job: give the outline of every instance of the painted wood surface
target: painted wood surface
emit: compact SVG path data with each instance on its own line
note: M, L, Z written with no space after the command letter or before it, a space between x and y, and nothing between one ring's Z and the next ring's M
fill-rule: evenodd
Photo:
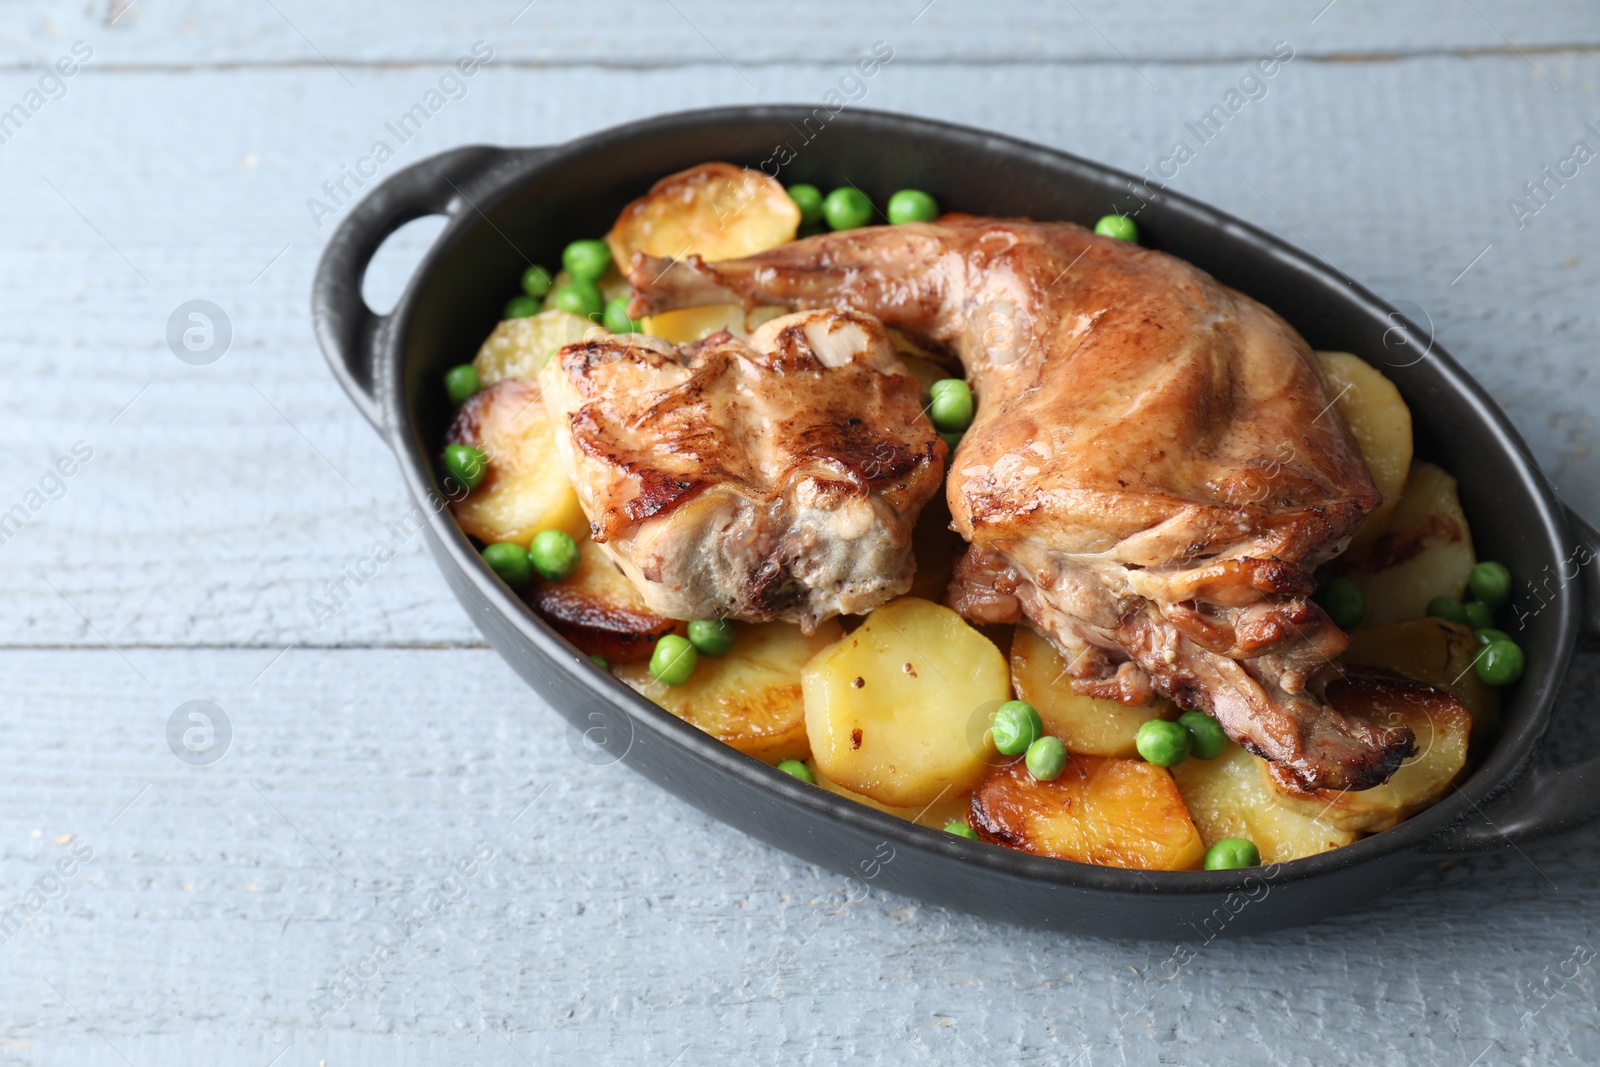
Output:
M131 652L137 673L112 652L23 650L2 653L11 757L0 785L0 882L17 902L76 845L94 852L0 949L6 1062L96 1065L193 1063L286 1064L605 1063L980 1062L1328 1064L1593 1062L1600 1050L1595 1007L1600 828L1431 872L1360 913L1277 935L1205 944L1185 967L1172 962L1173 944L1078 940L1000 926L879 893L846 904L842 880L729 831L617 766L593 767L573 757L565 726L488 650L356 649L292 652L268 670L260 650ZM192 698L216 702L232 727L227 754L204 768L178 762L165 740L172 709ZM1591 657L1569 701L1563 746L1600 742L1591 713L1600 694ZM457 861L487 854L473 875L448 882ZM456 898L429 909L430 891Z
M113 63L183 67L236 63L388 65L447 60L476 39L491 42L504 61L537 66L581 64L664 66L731 61L735 64L850 59L872 39L888 39L918 61L1183 61L1252 55L1281 39L1306 41L1310 53L1333 57L1562 50L1600 44L1600 12L1580 0L1527 4L1506 0L1422 0L1402 5L1353 0L1159 2L1140 4L1038 0L985 4L948 0L874 0L846 5L749 3L739 0L561 3L543 0L444 5L423 0L401 0L378 7L297 0L151 3L146 0L93 0L89 3L14 0L0 41L19 62L52 62L62 40L104 38Z
M249 645L474 642L476 634L414 543L338 615L317 625L306 601L367 552L404 505L391 459L327 374L306 316L310 274L332 222L316 225L306 204L384 134L384 124L437 81L433 68L364 73L358 91L313 70L84 72L0 151L0 221L10 252L0 264L8 311L0 320L0 370L13 385L0 396L0 505L23 500L53 461L81 440L95 455L2 551L0 642L45 645L79 643ZM1566 89L1552 91L1521 57L1431 58L1379 64L1288 65L1174 180L1177 186L1312 250L1422 319L1506 408L1565 497L1600 519L1600 468L1594 464L1597 308L1600 175L1584 170L1521 227L1507 204L1600 120L1600 55L1545 57L1542 61ZM885 67L863 103L973 123L1052 144L1135 171L1161 166L1189 120L1233 86L1246 67L1233 63L1162 66L1158 94L1122 66ZM666 109L753 99L819 99L839 75L828 65L769 67L757 95L730 68L583 73L583 96L566 92L570 71L497 70L491 64L394 159L392 169L459 142L546 143ZM218 363L195 367L175 359L164 335L169 315L192 298L217 302L232 320L233 346ZM378 265L372 286L395 293L408 261ZM21 92L22 75L0 76L0 101Z
M1284 39L1297 55L1173 183L1309 249L1430 321L1437 337L1499 398L1566 499L1600 520L1600 471L1594 462L1600 174L1590 165L1520 216L1511 203L1600 124L1600 17L1585 3L1030 4L662 5L213 3L9 3L0 30L0 108L32 108L0 148L0 512L40 492L27 524L0 544L0 721L12 755L0 780L0 891L31 920L0 944L0 1064L570 1062L925 1062L1552 1063L1600 1059L1596 830L1433 872L1362 913L1271 938L1212 944L1174 975L1168 945L1083 941L1015 931L884 895L836 908L838 879L729 832L625 772L575 760L560 722L488 651L417 543L407 543L338 615L317 625L305 601L365 554L404 505L391 459L327 375L306 320L310 273L325 236L305 205L479 39L495 54L383 172L460 143L543 144L665 110L747 101L818 101L874 39L897 49L859 104L985 126L1135 170L1158 166L1191 121L1236 84L1253 58ZM222 306L234 332L227 355L206 367L177 361L165 337L173 309L197 298ZM212 766L186 766L168 748L168 719L188 700L215 701L233 728L225 757ZM1585 657L1565 708L1558 753L1595 750L1596 657ZM368 293L391 299L427 234L423 223L375 265ZM475 870L436 915L425 906L459 859ZM70 79L40 82L79 39L94 53ZM77 445L92 454L58 485L45 472Z

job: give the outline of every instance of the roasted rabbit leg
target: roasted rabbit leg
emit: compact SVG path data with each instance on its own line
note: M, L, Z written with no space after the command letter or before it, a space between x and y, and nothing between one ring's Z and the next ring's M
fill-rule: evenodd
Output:
M980 406L953 459L946 489L955 529L971 544L950 591L950 603L978 622L1027 621L1055 641L1068 658L1078 691L1140 704L1157 691L1214 715L1231 737L1309 788L1367 788L1385 781L1413 749L1412 732L1339 713L1320 697L1347 639L1310 598L1313 568L1342 550L1355 528L1381 499L1306 342L1276 314L1177 258L1063 224L949 215L937 222L866 228L808 238L752 257L707 264L694 257L675 263L637 253L626 271L636 290L630 315L715 303L855 310L947 345L962 360Z
M644 335L620 335L567 346L548 362L540 377L543 400L557 427L558 449L590 522L592 536L639 589L652 610L674 619L719 618L793 621L810 633L819 621L838 614L864 612L909 589L914 573L911 532L923 505L938 491L947 448L921 410L919 382L906 373L883 326L875 319L849 311L809 311L773 319L743 342L724 333L678 348Z

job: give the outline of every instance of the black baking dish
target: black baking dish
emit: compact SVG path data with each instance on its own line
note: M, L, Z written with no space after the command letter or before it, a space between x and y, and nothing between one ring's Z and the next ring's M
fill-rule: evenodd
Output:
M461 147L397 172L352 209L329 241L314 282L312 318L335 376L392 448L411 496L427 516L426 539L446 578L492 645L586 740L574 749L590 759L619 760L702 810L787 852L882 888L998 919L1102 936L1173 939L1249 933L1305 923L1354 907L1443 860L1518 843L1579 825L1600 813L1600 759L1557 769L1535 754L1579 640L1600 630L1600 534L1562 505L1497 406L1423 330L1329 266L1234 218L1096 163L991 133L898 115L847 109L818 131L807 107L757 106L686 112L638 122L548 148ZM1389 830L1324 854L1264 869L1209 872L1139 872L1036 857L916 826L795 780L678 720L603 672L556 634L489 570L440 504L443 488L434 463L450 412L439 381L445 370L470 358L499 318L506 292L529 262L553 262L567 241L606 232L621 207L666 174L711 159L774 169L785 158L780 179L831 188L850 181L876 197L902 187L926 189L950 210L1088 222L1111 211L1137 211L1144 243L1182 257L1273 308L1319 349L1349 350L1383 369L1413 409L1418 452L1455 473L1481 556L1504 561L1520 579L1514 605L1529 663L1524 678L1508 692L1493 749L1451 796ZM434 213L448 220L389 315L376 316L363 303L360 283L369 260L388 235L410 220Z

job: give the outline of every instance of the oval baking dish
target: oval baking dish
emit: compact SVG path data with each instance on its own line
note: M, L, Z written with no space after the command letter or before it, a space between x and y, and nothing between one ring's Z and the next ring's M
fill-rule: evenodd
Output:
M1002 920L1109 937L1190 939L1249 933L1310 922L1360 904L1438 862L1572 828L1600 814L1600 758L1558 769L1535 754L1579 640L1600 631L1600 534L1562 505L1497 406L1422 329L1335 270L1254 228L1192 200L1080 158L985 132L896 115L848 109L818 128L810 107L760 106L690 112L641 121L550 148L458 147L399 172L354 207L330 239L314 281L312 319L333 372L397 457L409 493L425 515L428 545L460 600L498 652L571 723L582 759L622 762L708 813L790 853L881 888ZM1521 580L1514 602L1529 663L1523 680L1508 691L1493 749L1449 797L1395 827L1333 851L1271 867L1209 872L1141 872L1044 858L970 841L897 819L796 780L681 721L589 663L500 582L450 517L432 461L451 413L437 384L445 370L468 359L499 318L505 284L530 262L550 262L570 239L605 232L621 207L662 176L708 159L726 160L828 188L850 181L870 191L923 188L952 210L1083 222L1136 209L1144 244L1179 256L1267 305L1292 323L1314 348L1350 351L1384 370L1412 408L1418 453L1464 475L1459 490L1483 556L1504 561ZM432 213L448 219L391 313L375 316L360 297L363 272L382 241L405 222Z

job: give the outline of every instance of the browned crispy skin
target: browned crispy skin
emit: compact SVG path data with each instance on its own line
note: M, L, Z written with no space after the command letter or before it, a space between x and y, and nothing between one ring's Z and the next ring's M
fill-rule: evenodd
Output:
M1453 720L1459 721L1463 732L1470 730L1473 714L1460 698L1439 687L1409 678L1384 668L1363 665L1343 664L1337 677L1329 679L1323 688L1323 698L1340 712L1355 720L1377 725L1402 723L1420 716L1433 723L1435 729L1442 729ZM1306 786L1283 764L1273 763L1266 770L1281 788L1299 793L1307 792ZM1327 801L1336 800L1340 790L1323 788L1308 792Z
M813 311L772 320L743 342L723 333L677 349L650 337L609 337L567 346L540 375L565 463L590 521L593 538L635 582L651 609L669 617L794 621L809 631L823 618L868 610L910 587L914 567L911 534L922 505L938 491L946 448L922 412L917 380L906 374L881 323L855 312Z
M1387 779L1411 750L1412 735L1342 714L1319 698L1346 638L1308 598L1311 569L1340 551L1356 525L1380 499L1308 345L1278 315L1175 257L1095 235L1073 224L947 216L936 223L867 228L810 238L746 259L706 264L693 257L676 264L636 254L628 274L637 289L630 315L717 302L856 309L949 346L962 360L979 401L977 417L954 456L947 491L955 529L972 544L952 586L951 601L978 622L1015 621L1022 614L1064 649L1082 691L1134 700L1154 688L1215 715L1232 738L1289 770L1308 787L1364 789Z
M524 595L530 605L558 631L585 654L601 656L613 665L648 659L658 638L668 633L684 634L685 624L651 612L636 587L593 542L584 542L580 548L580 562L575 572L559 582L535 578Z

